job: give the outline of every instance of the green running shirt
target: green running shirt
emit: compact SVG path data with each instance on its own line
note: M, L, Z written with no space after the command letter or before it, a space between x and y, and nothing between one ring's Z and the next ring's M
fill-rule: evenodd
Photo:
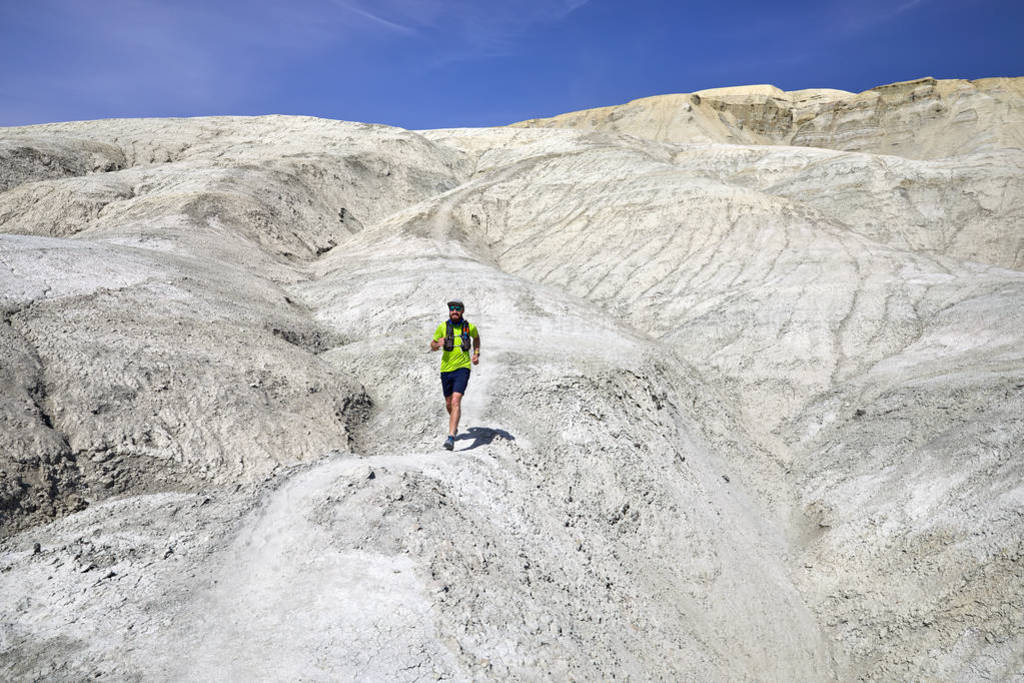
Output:
M471 358L472 348L468 352L461 349L461 331L463 322L454 327L454 347L452 351L443 351L442 355L440 372L450 372L462 368L472 368ZM436 329L433 337L435 341L444 339L448 322L442 322ZM476 339L478 335L476 325L468 323L470 337Z

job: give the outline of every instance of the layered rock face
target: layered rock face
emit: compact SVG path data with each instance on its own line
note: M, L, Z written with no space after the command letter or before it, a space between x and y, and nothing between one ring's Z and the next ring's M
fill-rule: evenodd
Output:
M519 127L566 128L624 133L652 140L677 143L722 142L752 145L779 144L901 156L910 159L935 159L1024 146L1022 100L1024 85L1019 78L994 78L973 80L926 78L886 85L856 94L840 90L815 89L786 92L769 85L716 88L688 94L663 95L640 99L623 105L573 112L545 119L535 119L514 124Z
M503 128L420 131L293 117L81 122L0 130L0 344L0 515L1 670L5 678L266 679L682 679L767 680L1008 678L1020 672L1024 647L1024 284L1022 90L1020 79L923 80L860 93L737 88L655 98ZM484 341L481 364L473 370L455 453L439 450L447 421L427 341L451 297L462 298Z

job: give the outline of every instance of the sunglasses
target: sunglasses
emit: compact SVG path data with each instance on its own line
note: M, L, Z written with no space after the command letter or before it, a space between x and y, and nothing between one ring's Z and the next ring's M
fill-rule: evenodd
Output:
M449 310L452 311L463 311L463 307L455 306L449 306Z

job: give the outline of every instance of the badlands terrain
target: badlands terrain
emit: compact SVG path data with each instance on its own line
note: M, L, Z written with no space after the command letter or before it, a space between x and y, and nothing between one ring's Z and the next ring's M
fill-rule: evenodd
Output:
M107 120L0 129L0 678L7 680L983 680L1024 680L1024 79L898 82L862 93L749 86L658 97L499 128L419 131L300 117ZM440 450L446 423L430 336L453 296L463 299L483 341L454 453Z

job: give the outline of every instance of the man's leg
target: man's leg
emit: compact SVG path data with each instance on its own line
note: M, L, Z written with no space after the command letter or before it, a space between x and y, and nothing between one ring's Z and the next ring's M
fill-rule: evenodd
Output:
M451 373L441 373L442 389L445 399L446 409L450 416L453 411L453 385L452 381L453 377ZM444 448L448 450L453 450L454 446L454 438L448 437L444 444Z
M446 403L450 417L449 432L450 436L456 435L461 414L461 401L463 394L455 391L450 397L446 397Z

